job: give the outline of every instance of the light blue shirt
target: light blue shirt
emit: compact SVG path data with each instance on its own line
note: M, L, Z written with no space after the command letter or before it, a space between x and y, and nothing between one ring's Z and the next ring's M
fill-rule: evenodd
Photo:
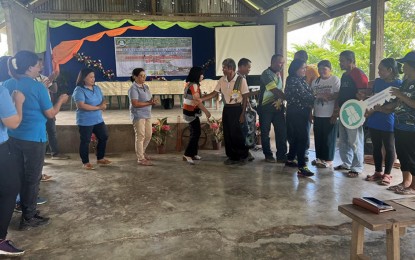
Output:
M11 97L7 89L5 88L1 85L3 83L0 83L0 119L8 118L9 117L17 114L17 112L14 105ZM9 137L8 138L7 130L6 126L3 124L1 120L0 121L0 143L3 143L7 141Z
M130 88L128 92L128 94L130 101L130 106L129 104L130 112L130 117L133 121L141 119L147 119L151 118L151 110L152 106L148 106L137 108L138 107L133 107L132 102L133 99L137 100L140 102L147 102L152 98L152 94L150 92L149 88L146 84L140 85L138 85L135 81Z
M20 140L39 142L47 142L46 129L46 123L47 119L44 112L52 108L52 104L47 90L43 84L29 77L24 77L18 80L14 79L10 79L4 82L3 86L7 88L10 94L15 90L18 90L23 93L25 97L25 101L23 104L23 118L18 128L11 130L10 128L8 131L9 136L13 137Z
M93 106L99 106L104 99L103 95L100 88L98 86L94 85L92 90L84 86L77 86L74 91L72 97L75 103L79 102L83 102L86 104ZM82 126L92 126L104 122L102 115L102 110L83 110L78 108L76 112L76 121L77 125Z

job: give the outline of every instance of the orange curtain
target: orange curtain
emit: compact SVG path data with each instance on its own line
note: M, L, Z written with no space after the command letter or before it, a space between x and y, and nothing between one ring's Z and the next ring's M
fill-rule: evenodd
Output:
M89 41L94 42L99 40L105 35L112 37L121 35L125 33L128 29L137 30L143 30L147 28L147 26L130 26L105 31L95 34L91 35L79 40L64 41L59 44L53 48L52 53L53 71L59 71L59 65L67 63L78 52L85 41Z

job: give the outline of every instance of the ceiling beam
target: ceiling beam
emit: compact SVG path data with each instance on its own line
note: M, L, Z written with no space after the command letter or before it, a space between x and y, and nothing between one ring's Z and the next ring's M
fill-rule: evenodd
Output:
M266 10L265 10L260 14L263 15L264 15L268 13L277 9L290 7L291 6L303 0L285 0L271 7Z
M255 23L258 17L254 16L243 16L239 17L235 16L226 16L219 14L202 14L205 16L200 16L200 14L184 14L181 16L176 14L175 16L165 15L156 15L146 14L148 15L125 13L126 14L119 13L115 14L107 13L98 13L94 14L88 13L52 13L36 13L33 15L37 18L47 20L57 20L80 21L105 21L112 20L116 21L125 19L138 20L158 21L162 21L185 22L185 21L192 22L216 22L231 21L243 23Z
M315 0L309 0L309 3L313 5L317 8L329 18L331 18L331 14L327 7L321 4L319 1Z
M28 5L28 9L31 11L32 11L36 8L45 3L49 1L50 0L33 0L35 1L31 1Z
M325 15L323 15L319 12L312 14L294 21L288 22L288 31L292 31L314 24L326 21L330 19L344 15L359 10L369 7L371 5L371 1L363 0L359 0L355 1L348 1L345 3L334 6L329 8L330 14L331 12L331 17L329 18Z
M239 2L250 10L254 12L256 15L260 15L261 13L259 12L261 11L254 8L254 7L245 0L239 0Z

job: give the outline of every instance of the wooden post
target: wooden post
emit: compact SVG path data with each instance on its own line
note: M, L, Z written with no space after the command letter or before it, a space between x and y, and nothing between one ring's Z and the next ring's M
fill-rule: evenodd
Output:
M387 242L386 240L387 248L387 260L399 260L400 258L400 231L399 224L395 223L394 223L391 228L386 230L386 236Z
M375 80L377 73L377 67L383 57L384 51L384 22L385 4L385 0L371 0L371 28L370 61L370 65L369 80Z
M352 223L352 236L351 240L350 259L353 260L357 260L363 257L364 237L364 227L355 220L353 220Z
M156 4L156 0L151 0L151 13L152 15L156 15L156 11L157 9Z

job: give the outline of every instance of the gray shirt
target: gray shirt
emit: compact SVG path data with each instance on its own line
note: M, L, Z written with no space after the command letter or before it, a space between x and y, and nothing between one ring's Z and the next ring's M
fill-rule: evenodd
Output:
M152 96L150 92L149 87L145 84L140 85L135 82L134 82L130 88L128 92L130 103L129 107L130 111L130 117L132 121L135 121L141 119L147 119L151 118L151 111L152 107L151 105L143 107L137 108L138 107L133 107L132 102L132 100L137 100L140 102L147 102L151 100Z

